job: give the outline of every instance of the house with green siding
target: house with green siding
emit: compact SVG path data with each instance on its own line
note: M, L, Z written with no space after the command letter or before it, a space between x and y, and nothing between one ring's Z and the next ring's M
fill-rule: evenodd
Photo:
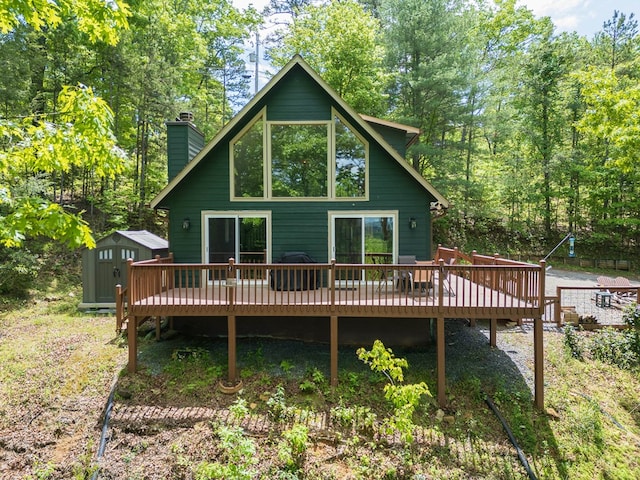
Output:
M419 261L432 258L432 213L448 207L448 202L433 186L418 174L404 158L407 146L417 139L419 129L356 113L300 56L295 56L206 146L203 137L188 114L167 123L169 184L151 202L152 208L168 211L170 248L177 263L223 263L234 257L236 262L274 263L286 252L303 252L319 262L357 263L396 263L400 255L414 255Z
M125 291L118 292L116 313L118 325L128 324L129 372L137 369L138 327L141 321L155 317L158 337L161 316L171 317L175 330L227 336L228 371L226 387L240 388L236 346L237 337L263 335L329 343L331 385L338 383L338 345L368 345L377 338L388 344L423 345L435 336L437 356L437 388L439 405L445 406L445 319L490 319L490 344L495 347L497 318L534 319L536 406L543 407L543 363L544 263L533 265L479 255L466 256L454 249L432 249L432 218L449 207L446 199L405 161L406 147L421 133L415 128L358 114L299 57L295 56L207 145L188 114L168 124L169 183L150 204L153 208L169 211L169 248L174 257L128 263L127 311L125 315ZM298 261L281 261L284 255L296 251Z

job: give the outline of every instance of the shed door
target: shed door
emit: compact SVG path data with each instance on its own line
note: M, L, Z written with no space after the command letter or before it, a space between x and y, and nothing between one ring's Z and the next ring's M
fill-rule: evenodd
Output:
M122 246L106 246L98 249L96 253L97 264L96 269L96 301L100 303L105 302L115 302L115 287L119 284L126 288L127 276L127 259L139 260L139 252L138 248Z

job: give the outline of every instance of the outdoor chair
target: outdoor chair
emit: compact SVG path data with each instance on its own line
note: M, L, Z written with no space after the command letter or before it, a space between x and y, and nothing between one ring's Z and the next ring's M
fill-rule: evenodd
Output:
M412 267L407 269L398 269L395 275L394 282L397 289L403 292L409 293L413 293L413 271ZM416 265L416 255L400 255L398 258L398 264L403 265Z

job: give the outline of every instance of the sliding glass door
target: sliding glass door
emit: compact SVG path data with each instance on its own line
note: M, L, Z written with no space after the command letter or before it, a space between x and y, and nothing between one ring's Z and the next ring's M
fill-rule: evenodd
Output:
M396 255L397 235L395 227L396 223L397 213L393 212L385 212L359 213L331 213L332 244L331 255L337 263L360 264L375 264L392 263Z
M205 263L227 263L231 257L238 263L266 263L268 258L269 238L269 213L250 212L234 214L224 213L208 213L204 214L205 233L203 255ZM218 280L216 277L209 280Z

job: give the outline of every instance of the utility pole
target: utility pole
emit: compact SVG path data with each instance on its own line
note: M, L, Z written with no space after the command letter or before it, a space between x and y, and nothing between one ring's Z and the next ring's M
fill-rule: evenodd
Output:
M257 94L259 82L259 77L258 79L259 73L259 32L256 28L256 36L255 40L256 46L255 58L256 56L255 62L255 66L254 83L255 81L254 90L254 94Z

